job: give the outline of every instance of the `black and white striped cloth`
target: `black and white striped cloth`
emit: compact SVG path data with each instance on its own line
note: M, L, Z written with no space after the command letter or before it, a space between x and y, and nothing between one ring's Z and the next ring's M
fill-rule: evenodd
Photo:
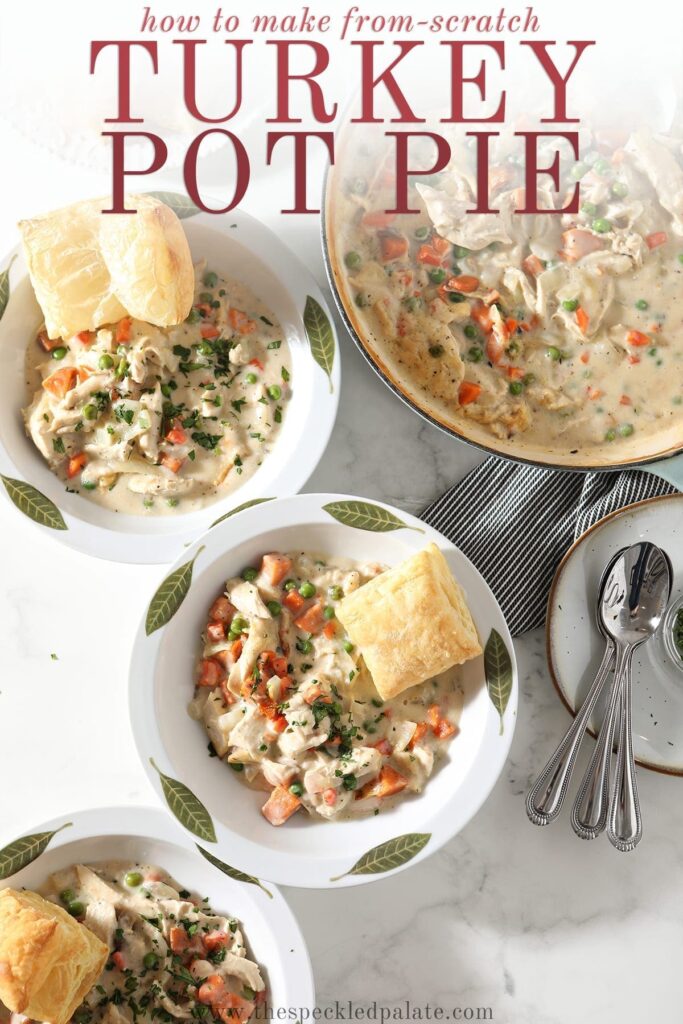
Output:
M544 623L549 590L557 565L568 548L591 525L609 513L639 500L675 492L676 488L656 476L640 471L581 473L560 472L489 458L427 508L420 518L447 537L466 554L486 579L500 604L512 635L519 635Z

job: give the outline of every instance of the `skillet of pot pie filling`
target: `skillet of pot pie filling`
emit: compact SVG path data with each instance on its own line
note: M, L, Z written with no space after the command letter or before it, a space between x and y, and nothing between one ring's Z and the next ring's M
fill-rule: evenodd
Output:
M261 811L269 822L279 827L301 808L325 820L376 812L397 794L421 791L452 738L456 737L464 696L456 665L481 653L478 637L460 590L437 547L431 546L390 571L376 563L359 563L346 558L327 558L301 552L264 554L259 567L248 566L239 577L229 580L209 611L190 715L204 725L210 741L208 748L249 784L270 794ZM374 621L376 635L388 637L388 647L374 642L370 627ZM363 640L362 650L351 639L357 633ZM402 653L392 659L390 647Z
M490 173L490 201L499 214L469 215L464 212L474 206L474 153L463 146L446 172L414 181L409 202L422 210L418 215L395 216L384 213L395 202L392 168L367 149L354 153L353 176L339 182L333 200L335 242L350 314L397 382L429 413L495 448L500 438L507 453L560 453L563 461L606 463L660 451L657 436L666 432L668 445L683 440L683 156L680 139L641 132L625 135L618 145L599 135L592 137L580 162L564 161L563 176L569 193L580 180L581 204L578 215L519 215L513 212L523 204L523 166L515 151L499 153ZM565 205L565 195L554 198L540 178L539 203L542 208Z

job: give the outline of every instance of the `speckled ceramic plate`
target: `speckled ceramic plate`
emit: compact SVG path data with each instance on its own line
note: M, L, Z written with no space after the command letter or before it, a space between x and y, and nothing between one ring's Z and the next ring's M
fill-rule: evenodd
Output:
M672 560L674 575L671 603L679 602L683 593L683 493L639 502L604 518L582 535L565 556L556 573L549 600L547 623L547 652L551 676L562 701L572 714L583 701L599 664L605 646L594 619L595 596L604 566L619 549L642 540L650 540L664 549ZM667 649L664 630L672 627L669 615L651 640L636 650L633 661L633 714L634 750L637 762L643 767L670 774L683 776L683 660L679 665ZM590 730L594 735L602 719L603 706L599 703Z

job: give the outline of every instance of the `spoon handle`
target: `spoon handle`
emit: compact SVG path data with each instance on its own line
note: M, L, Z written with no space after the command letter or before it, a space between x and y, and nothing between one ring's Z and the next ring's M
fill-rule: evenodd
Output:
M625 659L619 743L614 785L610 795L608 837L613 846L622 852L628 852L634 849L642 838L642 821L637 787L632 735L631 692L632 687L631 672L631 660L634 647L629 647L626 652Z
M547 825L559 815L564 801L581 742L594 707L611 666L614 655L614 644L608 641L598 672L581 709L572 722L557 749L548 762L527 794L526 803L527 814L532 823L541 826Z
M613 680L610 689L605 715L589 765L586 771L572 809L571 824L577 836L587 840L596 838L606 827L608 811L608 798L610 766L616 725L619 714L621 701L623 665L620 661L620 651L618 651Z

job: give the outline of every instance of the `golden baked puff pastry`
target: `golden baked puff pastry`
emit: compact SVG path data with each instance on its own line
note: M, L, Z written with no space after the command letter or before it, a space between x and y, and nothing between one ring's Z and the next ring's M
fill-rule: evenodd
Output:
M66 1024L101 975L110 951L103 942L60 907L29 891L16 891L8 888L0 891L0 999L10 1011L23 1014L37 1021L47 1021L51 1024Z
M379 575L343 599L338 606L337 615L353 644L360 650L380 696L385 700L395 697L403 691L481 654L482 648L461 588L455 580L441 551L433 543L397 566Z

